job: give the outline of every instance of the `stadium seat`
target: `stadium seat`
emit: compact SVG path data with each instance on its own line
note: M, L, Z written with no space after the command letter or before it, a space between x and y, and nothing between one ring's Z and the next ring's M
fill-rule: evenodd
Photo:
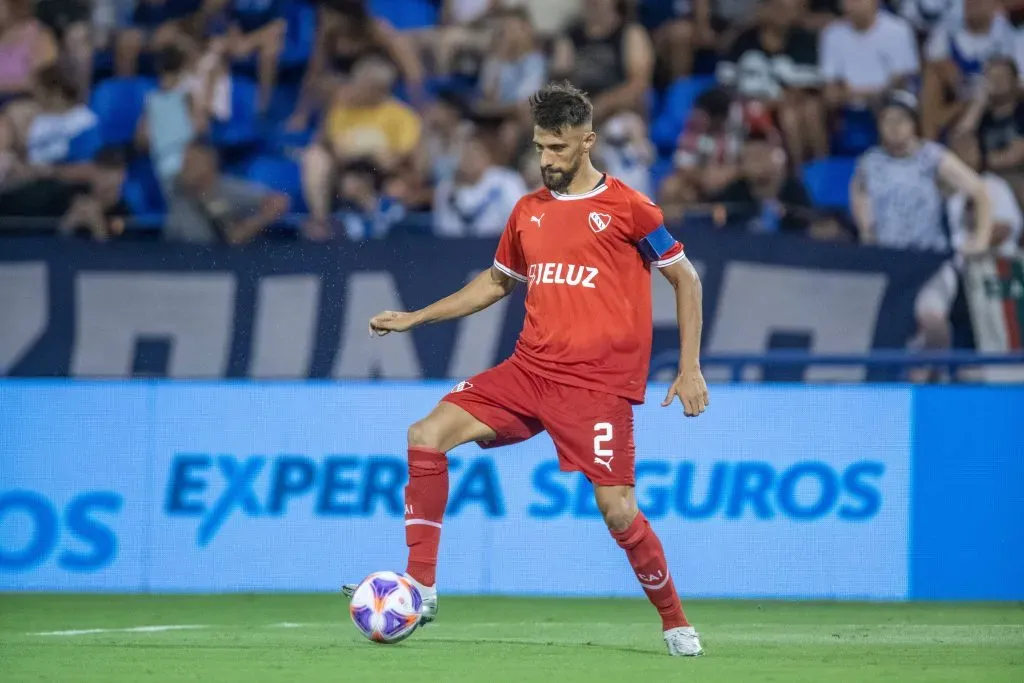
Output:
M125 145L133 141L137 125L143 113L144 103L146 93L156 88L156 82L145 78L112 78L97 84L93 91L90 105L100 121L101 134L105 145Z
M385 20L392 24L395 28L402 31L429 28L438 24L438 11L440 3L433 0L368 0L367 4L371 15Z
M303 196L301 182L301 175L299 165L290 159L279 156L264 155L256 158L248 166L246 174L247 179L288 195L291 201L291 213L306 213L307 209Z
M130 162L122 189L122 198L125 202L134 216L164 214L167 209L162 190L157 179L152 165L148 157L140 156Z
M803 166L803 178L814 205L818 207L825 208L849 210L849 185L854 173L856 165L856 159L847 157L833 157L813 162L809 162Z
M671 153L675 148L679 137L687 121L696 100L701 94L715 85L715 77L704 76L677 80L669 89L664 98L660 113L651 123L650 134L651 140L662 154Z
M227 121L214 121L210 128L210 140L217 148L237 148L256 144L261 139L257 107L258 97L256 84L252 80L235 75L231 80L231 118Z
M312 7L305 2L296 2L290 4L286 10L287 28L284 44L279 60L280 65L284 69L304 66L310 58L316 30L316 14Z

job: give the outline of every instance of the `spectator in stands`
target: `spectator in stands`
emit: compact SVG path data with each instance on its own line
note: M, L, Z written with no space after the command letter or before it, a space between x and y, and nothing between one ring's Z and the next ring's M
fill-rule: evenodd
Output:
M761 133L750 135L743 147L739 177L715 196L712 201L723 204L729 225L747 225L748 229L759 232L775 232L806 233L811 223L810 198L802 183L789 170L785 151L769 137Z
M36 16L45 24L51 28L60 42L64 68L68 70L84 98L88 99L91 87L94 56L94 50L91 32L91 18L92 8L89 0L36 0Z
M976 137L988 169L1004 177L1010 184L1019 202L1024 202L1024 104L1018 84L1019 76L1015 61L1008 58L995 58L986 65L984 85L976 91L973 101L957 128L957 135Z
M965 0L903 0L899 5L899 14L910 22L913 27L920 35L925 36L931 35L932 31L941 27L955 28L962 25L964 14Z
M913 95L904 91L895 91L887 95L879 114L880 145L868 151L859 161L851 186L851 208L862 242L894 248L945 251L951 246L943 221L943 197L940 182L970 196L975 201L978 229L974 238L962 247L968 253L978 253L986 250L991 234L991 218L984 184L978 175L943 146L920 139L918 131L918 101Z
M549 38L561 35L577 22L582 12L584 0L559 0L555 2L548 0L501 0L501 5L506 8L515 7L522 7L526 9L529 15L532 25L539 36Z
M178 41L182 35L188 34L199 38L204 32L201 26L203 0L138 0L130 18L129 25L119 32L115 40L115 74L120 77L129 77L137 74L140 56L143 52L154 53Z
M355 66L351 83L341 91L326 118L318 140L305 151L302 164L302 184L312 223L322 226L329 215L333 170L356 159L368 158L386 173L414 160L414 156L421 148L421 122L415 111L392 96L391 91L397 74L393 64L379 57L367 56Z
M408 91L414 100L423 100L424 69L413 43L408 37L400 33L386 20L371 15L364 0L319 0L317 11L317 25L312 54L304 77L301 94L294 113L287 126L294 131L307 127L311 113L327 107L333 100L340 86L348 79L359 60L370 55L385 56L395 64Z
M781 128L791 161L795 166L807 160L827 156L828 148L824 109L818 93L821 83L818 67L817 40L813 34L796 26L799 0L767 0L759 13L758 25L740 34L727 55L718 65L717 73L719 82L734 89L742 101L768 110Z
M493 12L499 9L500 0L441 0L441 15L439 25L434 29L423 33L425 47L433 54L434 70L438 75L445 76L460 70L454 68L457 58L471 56L476 60L484 55L493 43L493 34L487 20Z
M842 0L798 0L797 24L806 30L811 31L817 34L824 29L842 15Z
M457 172L453 180L440 183L436 189L433 207L434 234L443 237L461 237L496 236L500 235L517 201L528 191L522 178L515 170L496 165L491 154L484 141L478 136L473 136L464 147Z
M443 92L426 107L424 114L424 140L425 154L421 156L425 166L421 170L421 176L433 185L450 179L455 175L464 142L472 132L472 123L462 118L463 104L452 92Z
M974 207L974 231L969 238L957 246L963 255L981 254L989 248L993 231L991 207L985 183L973 170L943 146L920 138L918 131L918 102L914 96L904 91L889 94L879 113L880 146L870 150L860 159L851 187L851 203L854 217L862 242L891 248L948 251L953 247L944 223L944 202L941 184L969 197ZM920 344L929 349L947 348L951 342L946 316L937 314L935 306L924 305L931 296L927 285L922 290L916 311Z
M36 94L35 98L38 110L29 123L26 140L27 161L35 167L64 167L64 175L78 176L87 181L89 163L103 145L96 114L81 100L79 90L70 76L57 66L50 66L37 74Z
M164 231L165 238L170 241L203 244L225 243L235 245L248 243L286 213L289 204L287 196L252 183L220 173L217 153L213 148L197 142L191 144L186 152L182 170L168 203L169 211Z
M679 201L693 202L712 197L731 183L738 176L740 152L747 132L744 122L743 106L733 100L727 89L715 88L702 93L698 98L689 120L680 137L674 159L676 179L671 186Z
M129 213L120 198L125 174L125 163L123 151L116 148L106 148L99 151L91 164L78 166L78 173L67 173L67 169L29 165L9 155L0 154L0 160L6 159L6 163L0 163L0 216L17 219L50 218L44 225L56 224L62 234L70 234L83 227L98 241L123 232L124 218Z
M1024 233L1024 220L1019 203L1008 183L986 167L986 159L976 138L962 136L953 143L952 151L968 166L983 178L989 201L992 223L991 248L1003 256L1012 256L1016 249L1017 242ZM960 191L947 198L946 210L953 244L956 249L969 240L976 227L976 212L972 199L968 194Z
M122 191L126 175L126 161L124 151L116 147L107 147L98 153L94 162L88 192L72 187L73 196L58 225L61 233L68 234L85 228L95 241L105 241L124 232L126 218L130 216L130 210L122 198ZM62 197L51 195L50 201L62 207L69 202L67 196Z
M860 152L876 138L872 110L889 89L907 87L920 70L917 45L912 28L905 20L880 9L878 0L843 0L844 18L828 26L822 33L820 41L820 56L822 76L826 84L825 95L828 107L839 115L843 133L839 141L840 151Z
M551 70L557 77L566 77L576 86L589 93L594 105L594 121L599 124L612 115L625 110L643 110L644 97L652 82L654 62L653 48L644 27L625 21L616 0L586 0L582 21L556 42Z
M925 50L926 60L922 93L923 106L922 113L923 134L930 139L936 139L962 116L982 81L984 65L995 57L1013 57L1016 49L1016 36L1012 27L1000 12L997 0L973 0L965 5L962 25L939 25L933 32Z
M155 171L166 197L171 193L172 185L181 171L186 150L194 139L207 133L210 121L211 86L190 89L189 76L186 70L186 54L176 46L169 46L157 53L156 68L159 79L159 88L146 94L143 117L139 121L136 137L137 147L142 151L148 147Z
M635 112L624 112L611 117L599 128L597 142L592 152L595 162L608 173L624 181L631 187L645 194L652 194L650 168L656 157L656 151L647 134L647 127L643 118Z
M34 17L32 0L0 0L0 105L31 96L34 75L39 71L55 63L58 57L58 45L51 31ZM16 127L23 128L24 120L14 121ZM21 117L28 115L31 110L22 111Z
M225 41L229 57L235 60L246 60L256 55L259 87L258 106L260 113L265 112L269 106L278 77L279 61L288 27L286 15L289 0L205 0L203 10L205 16L210 17L227 9L229 22Z
M406 217L406 209L399 200L386 191L387 180L369 160L355 160L340 170L338 188L339 203L334 213L336 220L342 227L347 238L356 241L384 238L388 236L393 226Z
M499 28L493 50L485 60L481 72L478 95L474 107L477 114L504 118L517 116L529 97L544 85L547 75L547 59L536 43L528 15L523 8L501 11Z
M959 305L958 298L962 296L960 282L963 259L954 258L947 261L922 288L915 301L915 313L926 335L917 341L933 348L947 348L955 343L955 331L970 328L970 321L966 306ZM984 171L984 159L977 140L972 137L960 137L954 144L954 151L967 165L977 172L982 173L990 207L992 227L991 245L998 255L1012 257L1017 251L1017 242L1024 227L1024 216L1008 184L996 175ZM947 200L946 207L952 242L957 250L972 239L977 228L978 214L975 204L967 193L958 192ZM935 374L927 371L914 371L912 379L927 379Z

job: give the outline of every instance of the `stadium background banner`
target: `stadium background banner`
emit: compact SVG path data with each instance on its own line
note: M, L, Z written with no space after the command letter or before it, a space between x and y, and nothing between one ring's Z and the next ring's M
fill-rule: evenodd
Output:
M0 256L0 375L28 376L252 378L464 378L510 355L522 323L522 287L511 298L465 320L372 341L366 333L366 320L379 310L418 308L455 290L492 261L496 240L409 239L330 246L281 243L241 250L211 249L153 243L90 244L29 238L5 240ZM942 256L809 242L780 235L768 238L693 229L679 233L704 282L706 352L761 352L773 348L803 349L826 353L862 353L874 348L903 348L912 334L913 295L940 264ZM673 294L663 278L654 277L654 353L678 347ZM806 379L864 380L865 368L809 368Z
M0 590L176 591L334 591L342 581L403 564L404 429L449 389L450 383L89 381L7 379L0 383ZM1024 457L1024 388L749 386L715 387L712 409L698 420L684 420L678 406L663 410L654 399L637 409L638 497L664 541L682 593L691 596L870 599L1024 599ZM548 438L543 435L516 447L485 453L472 444L452 452L450 501L442 542L441 582L448 593L639 595L634 577L598 516L588 484L579 475L559 473ZM650 398L659 398L665 387L653 386Z

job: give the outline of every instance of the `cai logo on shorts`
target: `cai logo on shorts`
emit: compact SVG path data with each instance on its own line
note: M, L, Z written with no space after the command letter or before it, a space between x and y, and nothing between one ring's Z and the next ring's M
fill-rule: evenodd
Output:
M79 493L62 505L37 492L28 490L9 490L0 492L0 571L27 571L49 562L66 571L87 572L102 569L115 559L117 552L117 537L111 525L123 506L123 498L112 491L91 491Z
M200 547L210 544L221 530L238 517L269 519L280 518L296 511L320 517L369 517L379 514L401 517L404 512L403 491L407 475L405 458L389 455L330 455L318 458L303 455L255 456L241 457L225 454L179 453L173 459L168 478L165 512L171 516L199 519L196 541ZM465 459L449 458L451 479L448 514L458 515L467 506L476 506L489 517L502 517L506 512L497 473L491 458Z

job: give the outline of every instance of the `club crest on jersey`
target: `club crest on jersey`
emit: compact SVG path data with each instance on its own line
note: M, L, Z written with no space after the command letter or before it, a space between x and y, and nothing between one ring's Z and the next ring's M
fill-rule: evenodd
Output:
M449 393L457 393L469 389L473 388L473 386L470 382L466 381L460 381Z
M608 213L590 212L589 215L588 220L590 227L594 233L598 233L606 229L611 224L611 217Z

